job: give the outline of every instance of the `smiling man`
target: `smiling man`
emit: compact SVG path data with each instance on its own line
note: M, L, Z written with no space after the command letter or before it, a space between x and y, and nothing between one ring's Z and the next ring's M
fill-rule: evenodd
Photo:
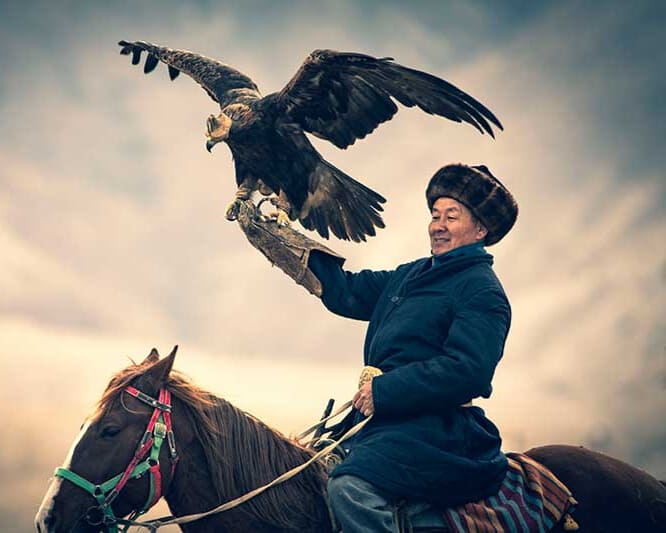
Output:
M432 219L429 226L429 230L431 245L431 253L435 256L439 256L456 248L472 244L482 243L487 234L487 229L471 212L466 206L453 198L445 197L440 197L434 203L431 210Z
M392 271L364 271L353 273L343 271L337 259L313 250L308 264L323 284L322 301L330 311L346 317L369 321L364 350L364 362L375 377L361 386L354 399L358 419L374 413L374 417L352 441L348 456L332 473L328 493L331 506L345 533L397 531L394 514L398 501L427 502L436 510L495 495L505 477L507 461L501 450L500 433L480 408L470 403L476 397L490 397L493 373L502 355L510 323L510 304L492 268L493 258L483 247L497 243L512 228L518 212L514 198L486 167L457 164L442 167L429 182L425 195L432 217L428 228L432 255L400 266Z

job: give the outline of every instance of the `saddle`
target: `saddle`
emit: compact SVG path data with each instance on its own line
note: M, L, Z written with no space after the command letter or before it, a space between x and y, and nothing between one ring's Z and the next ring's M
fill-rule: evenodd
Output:
M394 513L398 533L474 533L481 532L504 533L531 533L537 531L550 531L559 524L566 531L576 531L579 527L570 514L574 512L577 503L568 488L547 468L526 455L512 452L506 454L509 464L506 477L497 494L491 497L441 511L426 503L403 501L397 504Z
M504 481L496 495L485 499L445 510L443 514L450 531L454 533L468 533L480 531L505 532L514 532L550 531L560 523L565 531L578 531L578 526L571 516L577 504L570 491L550 470L525 454L510 452L506 454L508 461L508 469Z

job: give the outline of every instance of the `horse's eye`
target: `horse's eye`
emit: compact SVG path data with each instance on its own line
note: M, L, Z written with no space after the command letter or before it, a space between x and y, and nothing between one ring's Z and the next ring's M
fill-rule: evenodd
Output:
M100 434L101 438L110 438L116 435L120 432L121 428L117 426L113 426L109 425L111 426L105 426L102 430Z

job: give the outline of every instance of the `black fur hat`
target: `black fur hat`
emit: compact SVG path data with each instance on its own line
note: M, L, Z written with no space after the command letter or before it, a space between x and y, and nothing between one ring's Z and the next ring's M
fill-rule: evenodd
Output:
M431 179L425 191L429 209L433 207L436 200L441 197L450 197L467 206L488 231L485 241L485 245L491 245L496 243L504 237L513 226L516 220L518 212L517 204L513 196L499 180L484 165L470 166L459 164L450 164L439 169Z

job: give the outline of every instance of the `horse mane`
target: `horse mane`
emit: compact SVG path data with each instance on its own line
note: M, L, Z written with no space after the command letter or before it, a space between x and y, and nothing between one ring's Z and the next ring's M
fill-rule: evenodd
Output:
M255 417L237 408L227 401L198 387L182 373L172 370L168 379L167 386L174 397L183 402L186 414L204 453L208 468L210 479L220 504L267 483L283 473L307 461L315 453L271 428ZM324 494L326 475L323 465L316 463L286 482L276 486L243 504L242 509L257 520L284 529L301 530L321 516L321 510L314 508L304 508L304 502L313 501L312 494ZM102 416L119 399L122 392L129 384L144 375L153 362L145 362L131 365L114 376L98 403L94 418Z

